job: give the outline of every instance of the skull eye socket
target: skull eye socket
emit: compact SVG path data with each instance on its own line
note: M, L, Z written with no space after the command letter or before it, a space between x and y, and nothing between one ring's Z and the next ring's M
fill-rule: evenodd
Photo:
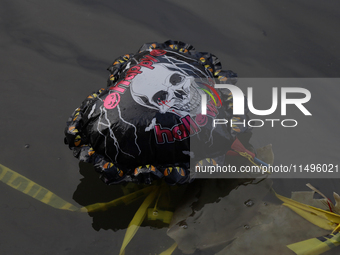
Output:
M169 82L173 85L177 85L183 82L185 78L183 75L177 73L173 73L175 74L172 74L169 80Z
M152 100L158 104L160 104L164 101L166 101L168 94L168 92L166 91L161 91L157 92L153 97Z

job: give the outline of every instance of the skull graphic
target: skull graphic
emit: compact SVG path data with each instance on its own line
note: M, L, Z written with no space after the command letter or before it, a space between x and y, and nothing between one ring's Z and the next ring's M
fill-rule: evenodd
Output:
M179 70L172 68L167 64L154 64L154 69L143 68L143 73L136 76L130 85L131 94L134 100L141 105L150 108L158 110L162 113L170 112L182 117L190 113L196 116L196 114L201 102L201 94L204 93L195 82L194 77L185 74Z

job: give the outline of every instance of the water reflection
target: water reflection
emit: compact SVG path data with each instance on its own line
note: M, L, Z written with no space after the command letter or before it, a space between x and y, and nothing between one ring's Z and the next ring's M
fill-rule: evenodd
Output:
M73 199L82 206L86 206L92 204L102 202L108 202L119 197L124 195L120 185L114 185L110 186L106 185L99 179L99 175L94 170L92 165L80 162L79 167L80 174L84 177L80 181L80 183L77 188L73 195ZM113 208L111 208L106 211L89 213L89 214L93 219L92 227L98 232L101 228L106 230L111 229L115 231L121 229L126 229L135 212L138 208L138 205L134 204L130 204L130 205Z
M168 235L178 243L178 247L185 253L191 254L196 250L207 250L212 254L232 242L235 238L235 234L246 231L251 219L263 204L262 200L270 191L271 185L271 181L265 179L261 180L249 179L211 179L207 180L199 180L195 181L176 210L168 231Z
M248 178L246 179L198 179L189 184L181 186L170 186L161 182L152 184L160 188L157 197L149 207L147 215L141 226L153 229L167 229L167 235L177 243L178 247L174 254L216 254L220 255L227 254L260 254L265 250L271 251L272 254L290 254L291 252L285 245L310 238L325 235L329 232L311 224L289 209L281 204L276 198L272 189L272 180L267 178L260 179ZM107 202L133 192L146 186L133 184L107 186L102 183L91 165L80 162L80 173L84 176L74 193L73 199L84 206L100 202ZM93 220L92 226L97 232L101 229L116 231L122 229L126 229L145 198L139 198L134 202L110 208L102 212L88 213ZM169 225L159 216L157 221L150 218L164 212L170 212L174 214ZM163 231L163 237L157 236L158 242L164 243L170 243ZM132 239L129 245L135 251L140 244ZM152 244L154 239L151 234L146 241ZM154 248L159 250L161 246L157 243Z
M81 175L85 178L82 178L80 183L74 193L73 198L76 202L84 206L90 205L96 203L108 202L118 198L142 189L149 186L129 183L130 184L114 185L105 185L99 178L99 174L95 172L94 167L90 164L80 162L79 166ZM106 230L110 229L116 231L120 229L126 229L140 206L143 202L146 196L142 196L133 201L125 200L125 203L115 207L109 207L106 211L94 212L90 212L89 215L93 220L92 227L98 232L101 228ZM153 185L162 187L156 199L152 205L152 209L145 219L142 226L150 226L153 228L163 228L168 226L169 220L161 220L165 212L173 212L184 191L187 187L187 185L179 186L170 186L162 182L154 182ZM169 218L168 213L165 217Z
M216 254L220 255L231 254L261 254L265 251L269 254L293 254L285 245L328 234L330 232L310 223L288 208L284 206L276 198L272 189L272 181L268 179L227 179L211 180L196 180L184 195L182 201L175 210L172 221L169 227L168 235L175 240L180 250L186 254Z

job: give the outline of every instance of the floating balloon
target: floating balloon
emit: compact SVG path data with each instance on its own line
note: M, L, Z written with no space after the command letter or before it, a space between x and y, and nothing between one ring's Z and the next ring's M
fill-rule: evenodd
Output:
M118 58L108 69L111 74L108 80L108 86L92 94L77 108L69 119L65 131L65 141L73 151L75 157L82 161L92 163L97 171L101 173L102 180L108 184L127 182L150 183L154 180L164 178L170 184L190 182L190 160L198 161L207 157L213 157L225 154L235 138L240 133L249 132L248 128L241 126L213 125L213 119L232 119L232 95L228 89L214 89L215 79L220 83L235 83L237 75L231 71L223 71L219 60L213 54L195 51L193 46L182 42L174 41L168 41L164 43L154 43L144 44L136 54L129 54ZM201 115L201 103L202 95L206 95L207 101L207 115ZM208 150L190 150L200 145L207 146ZM238 116L240 122L248 117Z

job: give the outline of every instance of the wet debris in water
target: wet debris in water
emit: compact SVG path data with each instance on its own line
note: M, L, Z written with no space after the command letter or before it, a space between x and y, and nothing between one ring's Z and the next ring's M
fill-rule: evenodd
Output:
M186 222L184 221L180 221L182 222L178 222L180 223L178 224L181 228L186 229L188 228L188 226Z
M28 149L29 147L30 149L30 145L29 144L25 144L24 147Z
M245 206L250 207L254 205L254 202L250 199L244 202Z

